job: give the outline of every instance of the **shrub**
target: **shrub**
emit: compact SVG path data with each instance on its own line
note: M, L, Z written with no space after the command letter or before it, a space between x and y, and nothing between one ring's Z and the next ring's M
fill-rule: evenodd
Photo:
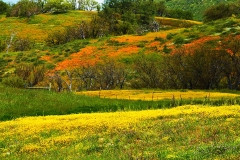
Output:
M176 34L170 33L169 33L166 38L169 40L173 38L175 35Z
M66 31L56 31L56 30L48 34L48 36L46 40L44 41L48 44L47 45L51 46L56 45L63 44L68 42L66 33L64 32Z
M155 37L154 41L161 41L159 42L164 43L165 41L165 39L160 37Z
M24 88L24 86L25 84L23 79L17 76L11 76L13 77L4 78L2 82L4 85L11 87L20 88Z
M171 48L170 50L166 45L164 45L163 50L163 52L167 54L171 52Z
M132 24L131 26L131 23L123 21L125 22L121 23L120 24L118 28L119 32L120 35L125 34L133 34L135 32L133 26Z
M14 17L26 17L30 18L32 16L36 14L39 14L41 9L38 5L37 2L26 0L20 0L17 4L13 5L9 10L7 14L7 16Z
M211 7L207 9L204 13L204 21L207 22L216 20L228 17L231 17L233 15L239 15L240 13L240 7L239 3L240 3L239 1L238 3L226 4L221 3L217 5Z
M175 10L168 10L166 14L167 17L181 19L191 20L193 19L193 15L190 11L186 11L178 9L173 9Z
M47 2L44 7L44 11L46 12L59 13L64 13L71 9L72 7L71 3L65 0L51 0L47 1Z
M16 40L15 40L13 44L13 50L16 51L24 51L29 50L33 47L33 43L27 38L20 38Z
M185 38L182 36L178 36L174 38L174 43L177 44L184 44L185 42Z

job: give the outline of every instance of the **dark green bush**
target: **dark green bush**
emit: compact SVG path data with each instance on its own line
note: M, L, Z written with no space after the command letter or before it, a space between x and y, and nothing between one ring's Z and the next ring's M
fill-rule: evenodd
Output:
M11 87L20 88L24 88L24 84L25 84L23 79L17 76L11 76L13 77L4 78L2 82L4 85Z
M181 19L192 20L193 18L193 14L189 11L182 10L178 9L171 9L173 10L168 10L166 14L167 17Z
M182 36L178 36L174 38L174 43L177 44L184 44L185 42L185 38Z
M204 13L204 21L207 22L216 20L221 19L228 17L231 17L233 15L239 15L240 13L240 8L239 1L238 3L234 3L228 4L220 3L217 5L211 7L207 9Z
M176 34L170 33L169 33L166 38L169 40L173 38L175 35Z

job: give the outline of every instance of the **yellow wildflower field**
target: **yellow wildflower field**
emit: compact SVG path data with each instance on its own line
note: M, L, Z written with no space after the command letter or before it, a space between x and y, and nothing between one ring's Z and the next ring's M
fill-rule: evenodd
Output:
M155 100L172 99L173 97L176 99L182 99L201 98L209 98L207 99L226 97L231 97L233 98L239 96L239 94L227 93L214 92L194 91L188 91L184 92L178 91L171 91L145 90L147 91L141 90L102 90L98 91L88 91L76 92L77 94L81 94L89 96L97 96L103 98L112 98L121 99L140 100Z
M43 156L50 155L47 159L56 158L72 159L79 158L83 159L90 156L90 159L95 158L125 159L134 158L141 158L154 159L171 157L180 158L179 155L185 154L188 149L191 154L199 154L203 152L196 153L192 151L196 145L211 145L214 143L224 143L229 142L240 143L240 131L236 128L240 127L239 121L240 119L240 105L215 107L196 105L188 105L169 109L148 110L140 111L119 112L109 113L74 114L70 115L52 116L26 117L4 122L0 122L0 159L10 159L19 158L30 159L32 158L45 159ZM230 155L236 159L235 151ZM123 154L118 153L115 152L123 152ZM118 158L114 157L116 153Z

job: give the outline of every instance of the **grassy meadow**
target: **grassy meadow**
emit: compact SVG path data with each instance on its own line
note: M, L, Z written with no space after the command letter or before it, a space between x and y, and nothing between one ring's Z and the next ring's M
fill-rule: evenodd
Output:
M240 122L240 95L239 91L217 90L152 90L148 89L134 90L113 90L66 92L56 92L45 90L30 90L6 87L0 84L0 159L85 159L194 159L240 159ZM13 73L17 67L25 64L44 65L49 72L69 70L102 61L108 58L123 62L127 67L131 66L135 55L148 54L168 55L170 51L176 49L179 45L196 43L204 40L204 36L213 38L217 35L236 34L240 33L239 25L240 20L233 18L205 24L198 22L156 17L156 19L161 25L160 31L141 35L106 36L101 38L76 40L63 44L48 47L44 42L49 33L55 30L60 30L67 26L72 26L80 23L84 20L88 20L97 13L93 12L70 11L64 14L43 14L37 15L30 19L0 17L0 41L10 37L13 32L18 37L31 39L34 43L34 47L27 51L11 51L6 55L4 50L0 56L0 81ZM49 84L48 80L39 85Z
M150 110L106 113L76 114L69 115L55 116L23 117L10 121L0 122L0 158L3 159L239 159L240 152L239 125L239 115L240 106L222 106L218 107L198 105L188 105L169 109Z
M0 101L0 159L239 159L240 142L239 135L240 100L238 92L194 91L165 91L155 90L154 94L159 95L159 99L151 100L153 90L111 91L102 91L99 98L99 92L81 92L88 95L82 95L70 93L58 93L49 91L35 90L26 90L9 88L1 86ZM140 100L128 100L123 98L127 96L139 96ZM173 105L173 99L166 96L177 95ZM114 94L118 95L117 99L112 97L106 97ZM182 94L182 100L177 99L178 94ZM144 94L146 100L142 99ZM210 95L210 97L204 97Z

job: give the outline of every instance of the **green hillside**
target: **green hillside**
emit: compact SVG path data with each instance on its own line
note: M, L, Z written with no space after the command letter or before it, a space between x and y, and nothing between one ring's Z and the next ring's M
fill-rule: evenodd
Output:
M221 3L230 3L239 1L237 0L164 0L167 7L171 9L180 9L192 12L195 20L203 20L203 14L206 9L214 5Z
M240 31L239 26L240 20L234 16L227 19L223 19L207 23L202 23L194 21L157 17L156 20L160 25L159 31L153 32L147 31L142 34L124 34L114 35L108 33L99 37L97 31L101 31L102 27L106 27L96 17L96 12L71 11L63 14L42 14L36 15L30 19L24 18L7 18L2 16L0 20L2 50L0 56L0 78L3 83L7 85L16 87L37 86L48 86L51 81L54 90L96 90L100 89L147 88L178 89L238 89L238 71L236 65L239 52L238 44ZM115 26L124 29L123 22L119 21ZM12 37L13 41L10 47L4 46L4 42L10 43ZM202 52L197 52L200 46ZM84 37L80 34L84 31Z

